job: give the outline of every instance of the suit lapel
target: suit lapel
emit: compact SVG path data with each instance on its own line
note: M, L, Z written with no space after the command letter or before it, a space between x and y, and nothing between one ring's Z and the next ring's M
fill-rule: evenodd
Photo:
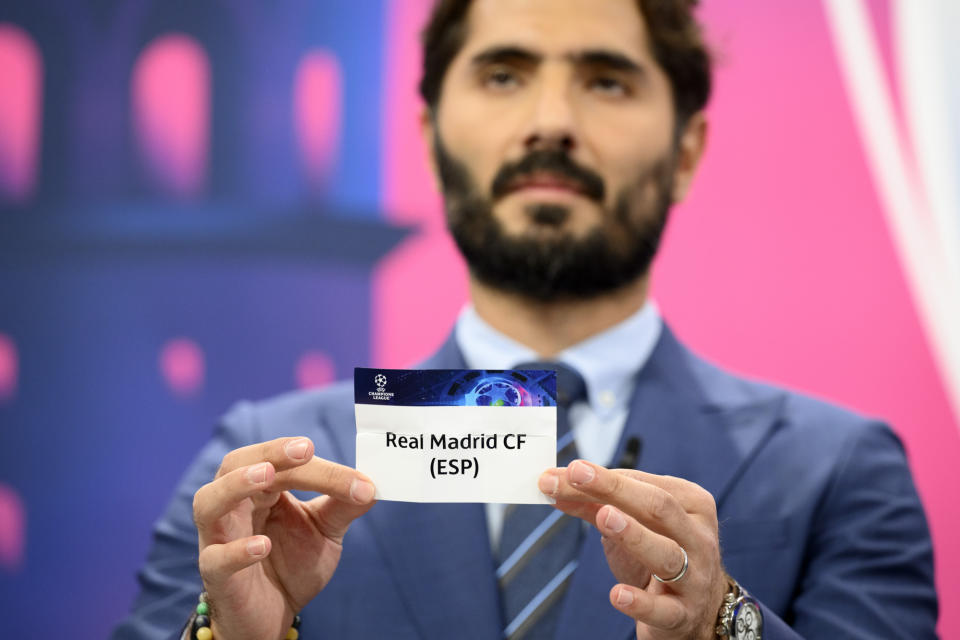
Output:
M720 502L748 455L734 444L725 425L724 414L708 401L703 390L704 381L695 375L690 366L693 356L680 344L665 325L662 334L645 367L639 373L636 387L615 460L622 455L626 442L637 437L643 444L637 468L655 474L682 477L707 489ZM591 526L584 544L577 572L565 597L570 605L563 608L557 640L591 637L620 639L632 637L635 622L614 609L609 602L609 592L616 582L606 563L598 532ZM775 421L767 414L766 419L755 422L759 430L768 430ZM763 440L759 435L751 440L754 444Z
M639 438L643 446L638 467L650 473L682 477L703 487L716 497L721 495L744 458L731 439L720 413L713 411L704 393L703 382L694 375L690 368L691 354L678 343L670 330L664 326L661 338L649 361L640 374L619 448L631 437Z
M479 504L420 504L396 502L382 502L374 507L364 518L371 526L388 564L395 576L406 604L417 622L423 637L441 639L457 636L482 640L500 637L502 628L498 594L484 508ZM463 369L465 364L452 334L435 355L418 367L426 369Z

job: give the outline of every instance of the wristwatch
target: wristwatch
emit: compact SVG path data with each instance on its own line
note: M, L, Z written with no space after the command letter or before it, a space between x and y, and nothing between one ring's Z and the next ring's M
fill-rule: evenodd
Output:
M718 637L730 640L762 640L763 624L763 616L758 602L747 593L736 581L731 579L731 587L725 596L719 613L717 626L715 630Z

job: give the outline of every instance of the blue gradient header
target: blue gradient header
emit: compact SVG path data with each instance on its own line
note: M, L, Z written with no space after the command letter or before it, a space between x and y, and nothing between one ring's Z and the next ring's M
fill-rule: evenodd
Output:
M556 372L551 370L414 370L355 368L355 403L362 404L405 406L556 406Z

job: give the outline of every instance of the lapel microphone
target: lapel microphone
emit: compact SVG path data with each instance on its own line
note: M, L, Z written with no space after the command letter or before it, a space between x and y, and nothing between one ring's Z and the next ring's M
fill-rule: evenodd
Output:
M628 439L625 445L624 450L616 466L617 468L634 469L637 467L642 449L642 441L639 437L633 436Z

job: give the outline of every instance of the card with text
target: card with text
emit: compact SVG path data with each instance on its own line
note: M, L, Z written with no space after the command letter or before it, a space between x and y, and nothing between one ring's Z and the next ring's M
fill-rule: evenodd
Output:
M356 468L371 478L376 486L378 499L417 502L550 503L537 487L537 479L544 470L556 466L556 372L545 370L502 371L484 370L407 370L355 368Z

